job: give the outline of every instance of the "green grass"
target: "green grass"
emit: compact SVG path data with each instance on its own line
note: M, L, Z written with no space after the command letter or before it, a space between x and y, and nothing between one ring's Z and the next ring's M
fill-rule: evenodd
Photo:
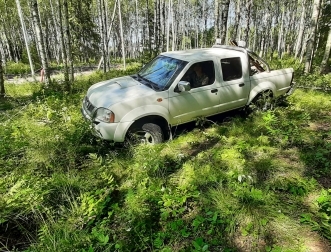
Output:
M222 122L212 117L213 124L201 120L196 128L188 127L183 133L179 128L173 141L151 147L143 146L127 149L113 146L92 136L80 113L80 104L88 87L100 80L130 73L137 69L136 65L125 71L113 71L105 75L99 72L75 81L72 94L63 92L61 87L43 89L39 84L6 85L9 97L0 104L0 244L1 250L50 251L257 251L328 251L331 240L331 170L331 129L330 124L331 96L327 93L299 89L289 98L287 106L278 106L272 111L255 113L245 117L238 114L232 115Z

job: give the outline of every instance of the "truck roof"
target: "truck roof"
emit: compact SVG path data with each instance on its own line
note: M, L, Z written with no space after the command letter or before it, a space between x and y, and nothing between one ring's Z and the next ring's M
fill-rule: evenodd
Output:
M246 54L247 52L245 48L235 46L215 45L211 48L192 49L180 51L173 51L165 52L160 55L162 55L178 59L185 61L194 61L209 60L215 56L219 56L223 58L241 56L243 52L244 53Z

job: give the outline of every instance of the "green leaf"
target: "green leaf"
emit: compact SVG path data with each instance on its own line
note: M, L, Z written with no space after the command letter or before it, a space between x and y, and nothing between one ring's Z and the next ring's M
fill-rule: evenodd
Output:
M202 247L202 251L207 251L209 246L207 244Z

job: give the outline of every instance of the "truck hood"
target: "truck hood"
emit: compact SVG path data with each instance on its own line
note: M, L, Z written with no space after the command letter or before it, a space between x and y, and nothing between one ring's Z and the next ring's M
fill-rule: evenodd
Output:
M90 102L96 107L103 107L108 108L112 105L116 103L135 98L136 97L149 95L151 93L155 92L155 91L135 80L129 76L125 76L117 78L108 80L92 85L87 92L87 96Z

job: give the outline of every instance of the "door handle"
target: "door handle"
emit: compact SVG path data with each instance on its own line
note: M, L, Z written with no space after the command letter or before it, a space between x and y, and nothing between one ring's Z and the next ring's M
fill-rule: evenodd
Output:
M240 86L238 87L242 87L246 84L242 83L238 85Z
M212 88L211 93L215 93L219 90L216 89L213 89Z

